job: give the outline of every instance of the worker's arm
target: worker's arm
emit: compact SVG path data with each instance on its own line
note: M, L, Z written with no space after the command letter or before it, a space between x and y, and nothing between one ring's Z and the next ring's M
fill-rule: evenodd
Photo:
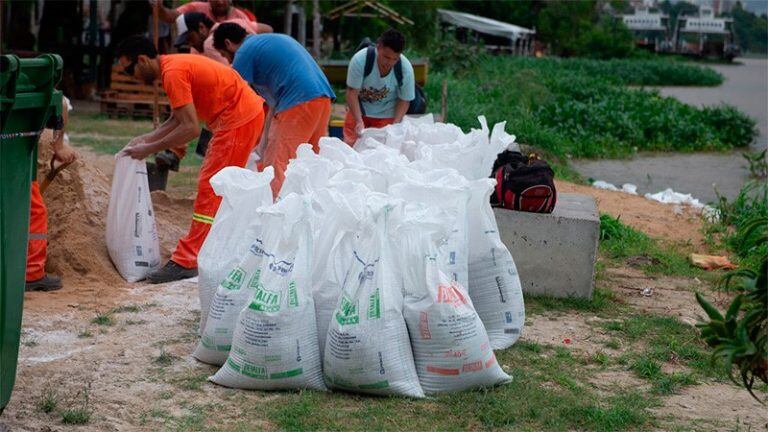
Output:
M399 99L398 98L395 109L394 123L398 123L401 122L403 118L409 109L410 101Z
M162 125L164 126L173 127L168 133L155 141L151 142L142 142L132 145L127 146L118 154L141 160L152 154L185 144L199 135L199 129L197 115L193 104L189 103L173 110L171 118Z
M59 162L66 163L73 163L77 158L77 154L71 146L64 142L64 134L66 130L68 122L68 116L69 106L65 97L62 103L62 112L63 126L61 131L59 131L57 139L52 143L52 147L55 157Z
M360 134L364 128L364 125L362 117L362 112L359 99L359 89L347 87L346 96L347 104L352 115L355 120L355 130L357 134Z
M271 25L263 23L258 23L256 24L257 28L257 34L273 33L274 31L273 27Z
M167 23L173 23L176 19L181 13L173 9L167 8L162 4L162 0L149 0L150 5L154 8L155 3L158 3L158 18L163 21Z

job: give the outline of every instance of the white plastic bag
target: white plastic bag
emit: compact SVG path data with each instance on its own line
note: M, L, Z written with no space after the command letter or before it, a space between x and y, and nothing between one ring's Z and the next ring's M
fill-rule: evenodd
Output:
M247 305L239 314L232 342L232 348L225 364L210 380L215 383L228 387L265 390L301 388L323 390L322 364L319 352L314 306L311 293L311 249L312 239L309 202L307 198L292 193L276 204L260 210L263 220L263 233L260 240L262 259L259 268L259 278L252 296Z
M310 144L301 144L297 149L297 154L296 158L290 160L285 173L285 178L279 194L279 198L283 198L291 193L302 194L310 194L325 187L331 177L338 171L343 168L343 163L322 157L315 154Z
M343 183L319 191L313 195L313 206L316 210L313 220L314 232L312 281L321 358L323 357L328 326L339 299L343 283L352 262L351 257L357 232L365 216L365 202L369 189L357 183Z
M106 242L110 258L122 277L129 282L135 282L144 279L146 275L160 265L160 252L158 236L148 184L146 163L126 156L116 158L115 168L112 183L106 225Z
M267 167L261 173L237 167L225 167L210 179L210 183L215 193L223 198L211 228L198 254L198 267L199 271L198 286L201 308L201 330L205 327L211 300L218 286L246 253L254 238L248 235L248 227L256 220L256 210L260 207L272 204L272 194L270 183L274 177L273 167Z
M520 336L525 322L524 303L520 279L512 256L500 238L497 223L490 204L489 198L494 189L495 181L491 179L484 179L470 182L471 197L469 207L469 281L467 289L474 305L486 328L493 349L504 349L515 343Z
M397 395L415 397L424 397L414 365L407 329L402 314L402 296L400 278L389 250L386 223L386 206L371 211L370 221L362 231L352 253L346 257L352 264L345 278L340 299L329 324L323 363L326 382L329 387L348 391L379 395Z
M460 391L472 388L496 385L509 381L510 377L498 365L483 324L475 310L472 301L462 286L448 277L441 269L442 261L438 255L434 236L451 223L447 218L438 216L434 208L423 210L406 212L405 220L398 231L404 268L405 297L404 314L411 340L415 362L421 386L426 394Z

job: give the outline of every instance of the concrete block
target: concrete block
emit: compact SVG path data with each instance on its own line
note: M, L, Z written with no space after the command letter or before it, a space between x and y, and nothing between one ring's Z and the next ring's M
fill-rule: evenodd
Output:
M521 280L523 291L528 294L558 297L570 297L591 298L593 293L595 265L599 238L600 221L595 199L589 196L578 194L558 194L556 208L552 214L529 213L496 208L494 210L501 238L510 251L516 264Z

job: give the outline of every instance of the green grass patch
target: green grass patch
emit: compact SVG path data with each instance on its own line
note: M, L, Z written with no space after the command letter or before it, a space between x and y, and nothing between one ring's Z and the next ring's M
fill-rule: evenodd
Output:
M603 323L602 327L618 336L633 347L625 356L624 360L632 371L640 377L648 379L654 384L654 391L663 394L670 393L680 386L694 384L697 377L710 377L718 379L728 379L721 365L710 363L710 349L700 339L696 328L669 316L643 315L634 315L625 318ZM684 372L669 374L662 372L663 363L675 364L690 369L692 373Z
M610 289L600 286L596 286L593 295L592 299L579 298L575 297L558 298L547 296L533 296L525 295L526 313L531 316L545 313L553 311L575 311L596 313L605 312L615 313L623 310L622 305L618 300Z
M61 414L62 423L66 424L75 425L81 425L86 424L90 421L92 413L89 410L77 408L62 410Z
M59 401L59 396L55 389L51 387L46 387L37 403L37 409L44 413L52 413L57 409Z
M600 239L599 248L602 256L615 261L626 261L630 259L634 266L638 267L650 274L676 275L691 277L698 277L707 279L712 277L703 271L690 265L682 246L671 244L662 244L658 241L649 237L645 234L622 223L619 218L614 218L606 214L601 214Z
M512 348L497 352L498 361L514 377L511 383L495 387L439 396L423 400L396 398L375 398L349 394L306 391L296 394L286 394L264 404L267 419L280 430L499 430L585 430L606 431L643 429L652 426L654 420L647 409L655 403L654 398L638 393L597 394L578 380L591 374L591 370L587 363L564 348L547 346L531 342L521 341Z
M91 321L92 324L94 324L102 326L110 326L114 325L114 321L111 317L110 313L98 313Z
M169 353L162 348L159 355L153 358L153 363L154 363L160 366L169 366L178 359L178 357Z
M431 73L426 88L433 112L439 110L442 82L448 81L447 119L466 130L477 126L476 115L485 114L490 122L507 121L507 129L517 136L518 141L548 151L556 165L567 165L568 156L595 158L631 156L638 151L681 151L721 150L748 146L756 135L755 122L731 106L697 108L660 95L657 91L627 88L625 84L654 85L717 85L723 78L710 69L678 62L625 60L539 59L499 56L483 57L462 74L442 70Z
M764 242L765 234L761 229L748 229L751 224L760 219L768 219L768 184L763 180L756 180L748 183L743 187L737 197L731 200L719 195L715 206L718 217L712 220L705 228L705 232L711 237L717 236L721 242L713 242L726 248L734 253L738 259L741 267L752 268L759 268L762 257L768 256L768 242Z

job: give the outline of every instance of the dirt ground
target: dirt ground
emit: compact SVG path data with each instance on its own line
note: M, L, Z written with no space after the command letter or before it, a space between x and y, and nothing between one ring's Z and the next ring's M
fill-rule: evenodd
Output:
M190 355L194 348L200 314L196 280L157 285L124 283L107 257L103 236L113 158L80 150L83 159L58 178L45 195L49 208L50 238L48 271L63 275L65 287L56 293L26 293L22 338L15 391L0 421L0 425L15 431L62 431L72 429L88 431L162 430L171 427L168 418L213 409L226 409L228 401L245 399L254 403L276 397L272 394L225 389L204 382L216 369L197 362ZM691 386L665 399L655 414L677 425L702 425L694 429L718 430L722 423L747 425L753 430L764 430L768 424L768 411L743 390L727 383ZM620 217L622 221L655 237L702 244L698 218L693 212L651 202L639 197L560 182L560 191L585 193L596 197L601 211ZM691 325L700 318L691 291L701 281L671 277L651 278L634 268L607 268L604 281L621 301L641 311L673 316ZM586 356L605 349L606 336L592 324L602 319L586 312L551 312L529 317L522 340L561 345ZM167 258L177 239L186 231L191 215L191 200L171 193L152 193L163 252ZM54 394L62 407L75 408L86 405L94 414L87 426L64 426L58 413L42 414L39 403ZM613 386L630 388L646 384L627 370L612 370L601 374L594 384L598 388ZM277 428L266 419L255 419L248 430L269 430ZM99 325L91 320L108 314L109 320ZM653 296L642 296L643 288L653 287ZM186 430L175 423L176 430Z

